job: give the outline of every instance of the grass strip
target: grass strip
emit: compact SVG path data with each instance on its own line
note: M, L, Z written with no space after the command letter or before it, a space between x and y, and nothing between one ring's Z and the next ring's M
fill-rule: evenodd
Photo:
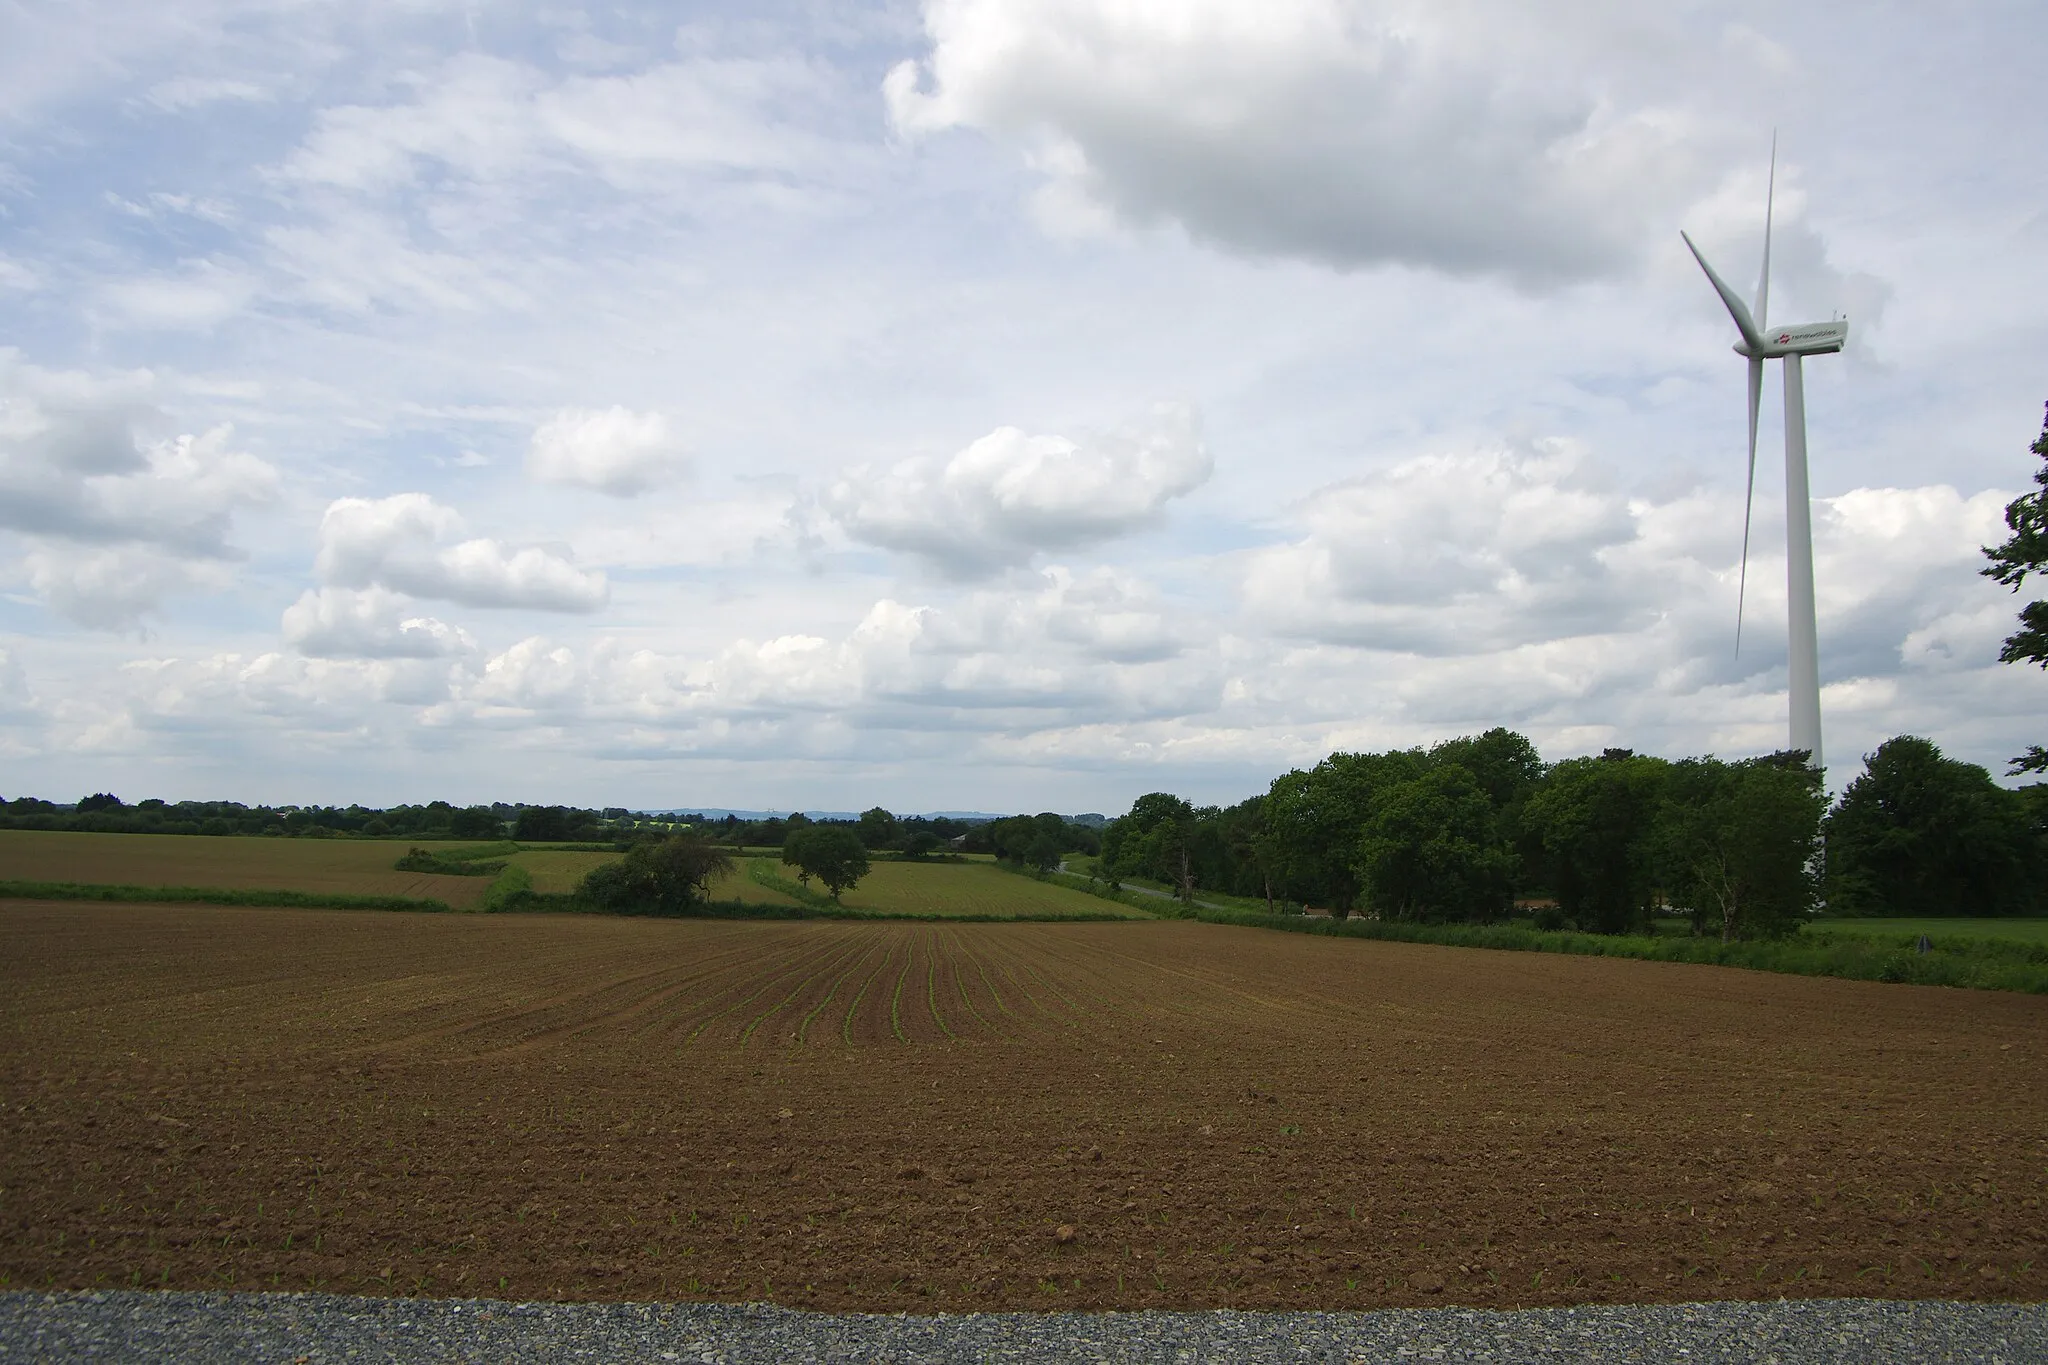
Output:
M485 891L480 908L487 913L504 913L523 898L534 896L531 873L525 868L512 863L501 868Z
M677 918L858 921L863 922L914 922L940 924L979 922L1119 922L1129 917L1112 915L1015 913L1011 914L886 911L845 907L820 897L823 903L792 906L740 901L703 901L673 911L601 909L575 894L530 891L530 877L514 863L486 893L484 908L493 913L548 913ZM525 885L493 895L514 873L525 878Z
M766 888L789 896L810 908L829 913L846 909L828 895L812 890L809 886L782 876L775 869L777 865L764 857L749 860L748 871L749 879Z
M286 908L319 908L452 913L450 904L438 898L271 889L190 887L0 880L0 898L88 902L162 902ZM1112 914L900 912L849 908L814 893L807 893L820 903L791 906L735 901L700 902L673 913L643 912L652 917L722 919L897 921L939 924L986 922L1113 922L1128 918ZM533 892L531 873L514 863L499 872L485 892L479 910L488 913L549 913L637 915L630 911L603 911L572 893Z
M1727 943L1708 938L1552 932L1514 925L1426 924L1397 921L1271 915L1195 908L1192 917L1204 922L1321 935L1513 951L1546 952L1727 966L1810 976L2048 994L2048 945L1949 936L1929 939L1929 951L1919 952L1915 938L1840 933L1809 927L1786 939Z
M993 864L1000 871L1076 891L1135 910L1149 918L1186 918L1178 901L1162 897L1147 897L1135 892L1111 887L1108 883L1072 872L1044 871L999 860ZM1099 917L1078 915L1071 918L1092 920ZM1118 916L1113 918L1128 919L1132 916Z
M103 902L165 902L289 908L326 908L429 912L449 912L451 907L440 899L272 889L151 886L0 880L0 898Z
M749 878L765 888L781 892L801 901L807 914L796 914L795 918L816 917L849 920L924 922L933 923L982 922L1038 922L1049 923L1126 921L1131 917L1104 913L1025 912L1005 913L972 912L954 913L882 910L849 907L775 873L775 864L764 858L750 861L748 871Z
M444 875L467 876L495 876L506 866L505 862L481 857L460 857L414 846L394 863L394 870Z

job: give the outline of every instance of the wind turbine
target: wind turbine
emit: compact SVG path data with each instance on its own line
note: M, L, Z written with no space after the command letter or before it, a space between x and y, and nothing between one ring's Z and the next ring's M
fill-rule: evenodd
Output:
M1765 360L1775 358L1783 361L1786 485L1790 748L1808 751L1810 766L1823 768L1816 619L1802 361L1805 356L1840 352L1847 341L1847 319L1772 329L1767 318L1775 173L1775 138L1773 139L1763 256L1754 314L1709 264L1687 234L1680 234L1730 313L1741 336L1734 350L1747 359L1749 431L1748 473L1737 627L1738 652L1754 489L1758 419Z

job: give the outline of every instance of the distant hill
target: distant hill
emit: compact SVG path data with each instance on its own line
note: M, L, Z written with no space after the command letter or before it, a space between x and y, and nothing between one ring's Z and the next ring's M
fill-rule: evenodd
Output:
M722 819L728 815L743 820L763 820L771 818L785 818L792 812L787 808L772 810L755 810L702 806L686 806L644 813L674 816L698 813L709 819ZM946 818L971 822L986 822L1004 817L994 813L957 811L936 811L916 813L893 812L901 817L908 814L929 818ZM807 809L800 812L808 819L826 821L853 821L859 818L860 812Z
M672 816L695 814L722 821L727 815L743 820L760 820L785 817L791 813L787 808L776 810L755 810L702 806L685 806L643 813ZM902 818L951 819L978 824L1006 817L1001 814L977 811L943 810L922 812L892 812ZM801 812L808 819L830 821L850 821L858 819L860 812L806 809ZM1108 818L1098 812L1067 816L1074 823L1096 828L1105 826ZM1029 815L1036 812L1015 812Z

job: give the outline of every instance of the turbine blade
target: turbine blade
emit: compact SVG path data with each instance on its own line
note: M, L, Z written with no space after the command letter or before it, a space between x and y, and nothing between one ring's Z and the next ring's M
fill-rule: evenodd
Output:
M1748 362L1748 399L1749 433L1748 458L1742 550L1739 574L1738 605L1735 640L1735 656L1739 659L1743 613L1746 596L1746 569L1751 530L1759 410L1763 373L1763 359L1753 356Z
M1759 332L1768 331L1768 306L1774 201L1775 171L1775 159L1777 136L1774 129L1771 154L1769 178L1767 184L1767 204L1766 223L1761 270L1755 312L1755 319Z
M1763 338L1745 303L1711 267L1687 234L1681 232L1681 236L1726 306L1737 327L1748 350L1760 353L1764 348Z

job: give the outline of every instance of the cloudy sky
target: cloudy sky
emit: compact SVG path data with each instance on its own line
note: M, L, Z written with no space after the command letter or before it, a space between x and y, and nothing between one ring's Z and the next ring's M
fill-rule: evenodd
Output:
M1746 293L1755 278L1772 129L1780 136L1772 318L1851 321L1850 349L1807 365L1827 743L1837 784L1886 736L1912 731L1992 767L2044 736L2048 677L1994 662L2017 602L1974 571L2031 470L2048 382L2048 139L2037 91L2048 16L2032 3L1521 5L1509 0L997 0L675 7L394 0L0 0L0 793L383 803L439 797L595 804L1115 810L1148 789L1232 801L1336 748L1407 746L1505 723L1556 758L1606 747L1737 756L1782 746L1785 728L1782 456L1775 371L1766 394L1745 636L1734 653L1746 422L1733 328L1677 237L1683 225Z

